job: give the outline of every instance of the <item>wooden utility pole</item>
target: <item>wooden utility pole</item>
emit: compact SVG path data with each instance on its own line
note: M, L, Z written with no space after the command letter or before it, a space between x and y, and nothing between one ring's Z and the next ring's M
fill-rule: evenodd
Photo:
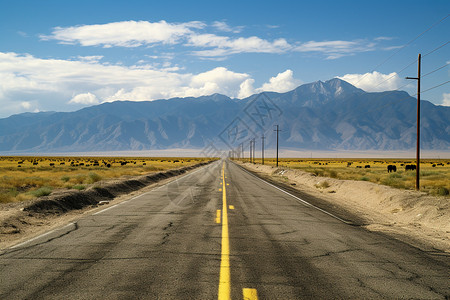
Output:
M420 190L420 91L421 63L421 54L418 54L418 73L417 77L406 77L406 79L412 79L417 80L417 136L416 155L416 190Z
M255 138L253 138L252 142L253 140L253 163L255 163L255 151L256 145Z
M265 137L263 134L261 138L262 140L262 165L264 165L264 141Z
M278 168L278 160L279 154L278 156L279 151L278 153L279 149L279 125L274 125L276 126L276 130L273 130L277 132L277 142L276 157L276 165Z

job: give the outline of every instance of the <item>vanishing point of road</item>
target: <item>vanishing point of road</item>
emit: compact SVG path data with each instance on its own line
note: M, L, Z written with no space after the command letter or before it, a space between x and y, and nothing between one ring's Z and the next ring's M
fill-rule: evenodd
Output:
M450 299L450 257L443 253L428 253L382 234L370 232L359 226L353 225L327 211L322 210L283 190L268 183L229 161L217 161L134 198L82 217L75 222L0 252L0 299L381 299Z

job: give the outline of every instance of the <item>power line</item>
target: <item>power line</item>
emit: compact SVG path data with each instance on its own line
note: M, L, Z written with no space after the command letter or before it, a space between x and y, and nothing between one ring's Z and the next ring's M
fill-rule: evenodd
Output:
M401 51L423 35L437 25L446 19L450 16L450 14L448 14L437 22L421 33L413 39L406 44L400 48L381 63L376 66L375 67L371 72L367 73L357 81L354 85L355 85L361 81L363 79L369 74L372 73L378 68L384 64ZM430 54L438 49L438 48L437 48L431 52L425 55L425 56ZM439 47L439 48L444 46L448 43L448 42L442 46Z
M388 81L396 76L396 75L401 73L412 65L416 63L417 61L417 59L416 59L410 63L397 72L394 73L397 73L393 75L377 84L375 87L377 87L384 83L384 82ZM422 57L422 58L426 56L431 54L441 48L449 44L448 40L447 42L437 47L429 52L423 56ZM423 76L421 77L423 77L432 73L430 71L430 73ZM360 81L362 79L361 77ZM357 84L359 82L358 80ZM435 71L437 71L436 69Z
M448 43L449 45L449 41L447 41L447 42L441 45L429 52L422 56L424 57L429 55L441 48L447 45Z
M433 73L442 69L446 67L450 64L448 61L446 64L436 69L421 76L423 78Z
M450 82L450 80L448 81L447 81L443 83L439 84L435 86L425 90L420 93L423 93L429 91L436 88L444 85Z

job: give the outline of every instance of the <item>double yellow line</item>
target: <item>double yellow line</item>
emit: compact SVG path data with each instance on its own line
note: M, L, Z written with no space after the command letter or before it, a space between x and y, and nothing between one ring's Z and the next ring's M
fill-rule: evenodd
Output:
M222 228L221 251L221 256L220 273L218 295L219 300L231 300L231 287L230 264L229 230L228 227L228 208L226 196L225 168L225 161L222 167L222 193L223 197L222 214ZM243 291L243 300L258 300L257 292L256 289L244 288ZM216 223L220 223L220 210L217 210ZM234 209L234 206L230 205L230 209Z

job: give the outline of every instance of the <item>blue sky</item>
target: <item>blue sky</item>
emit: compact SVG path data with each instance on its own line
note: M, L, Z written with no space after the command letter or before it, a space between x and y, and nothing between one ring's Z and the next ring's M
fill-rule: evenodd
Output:
M23 112L48 111L71 111L108 101L123 100L141 101L175 97L197 96L220 93L233 97L242 98L261 91L288 91L303 83L340 77L367 91L402 89L414 95L416 88L414 81L406 81L404 77L417 75L416 55L430 53L423 58L422 75L434 71L422 79L422 90L426 90L449 80L450 1L210 1L41 1L1 0L0 8L0 118ZM438 105L450 105L450 83L423 93L422 97Z

